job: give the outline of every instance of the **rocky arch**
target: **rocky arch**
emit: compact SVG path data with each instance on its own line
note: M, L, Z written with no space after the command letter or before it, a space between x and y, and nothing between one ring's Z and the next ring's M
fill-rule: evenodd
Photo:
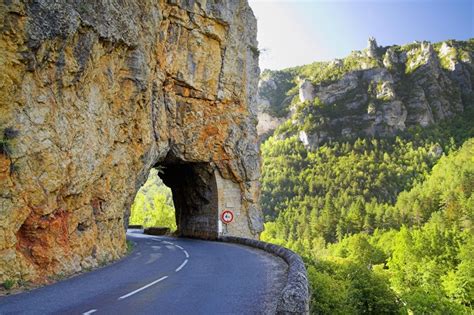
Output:
M249 237L256 235L261 221L258 210L252 206L249 210L244 207L241 188L238 182L222 177L219 170L214 163L204 162L189 162L172 160L168 158L163 161L156 163L153 167L160 169L158 176L162 179L164 184L171 189L175 210L177 229L177 236L207 239L216 239L223 236L239 235ZM223 210L230 210L235 214L232 224L224 225L220 218Z
M0 132L2 147L0 154L0 282L9 279L33 280L57 273L68 274L118 258L126 252L125 229L133 197L144 182L151 167L161 163L168 164L170 173L181 174L191 167L189 181L203 183L197 191L191 185L181 188L174 183L171 174L167 180L185 206L184 194L196 195L196 204L181 207L182 235L217 237L215 233L188 222L199 222L197 213L205 213L217 201L217 208L233 207L237 221L225 231L230 235L257 238L262 228L261 214L257 205L259 194L259 156L255 126L256 120L255 96L259 72L255 19L247 1L189 0L91 1L57 0L31 1L3 1L0 6ZM214 232L214 223L208 221Z
M216 239L218 236L218 203L219 205L217 186L214 172L208 163L160 163L161 171L160 176L165 184L172 190L178 236L193 237L209 239Z

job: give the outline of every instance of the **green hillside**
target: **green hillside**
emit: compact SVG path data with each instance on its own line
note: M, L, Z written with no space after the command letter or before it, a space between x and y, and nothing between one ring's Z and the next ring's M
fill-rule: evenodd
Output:
M450 154L442 156L429 172L430 159L423 161L427 147L413 147L413 143L399 139L394 142L395 152L382 154L386 159L398 160L400 165L382 162L381 167L391 172L399 171L398 176L406 179L389 187L372 181L371 168L381 146L375 147L360 140L352 145L346 143L341 146L351 148L347 151L326 147L321 148L318 166L334 174L328 176L337 188L324 193L324 183L312 193L290 196L275 221L267 222L265 232L261 235L263 240L287 246L303 256L307 264L313 289L312 311L319 314L369 313L374 314L405 312L411 310L418 314L470 314L474 300L474 260L472 254L474 242L473 232L474 206L474 139L468 140L458 151L451 147ZM394 192L404 185L410 188L398 194L395 202L391 202L390 194L378 201L377 197L381 191ZM299 171L299 179L309 176L311 183L320 183L311 172ZM359 186L343 186L345 177L351 177ZM406 163L402 157L412 154L414 163ZM352 164L356 166L352 176L344 166ZM288 156L294 157L297 148L288 147ZM268 161L269 147L264 146L264 160ZM266 172L264 192L270 180ZM397 158L402 147L410 148ZM415 167L419 160L427 169ZM414 169L420 172L418 177L411 175ZM272 167L265 163L265 170Z
M291 248L302 256L307 264L312 290L312 314L473 314L474 300L474 163L473 40L465 42L417 43L403 46L381 47L374 46L370 55L366 52L355 52L340 61L313 64L279 71L264 71L258 97L267 103L259 109L274 116L287 118L261 146L263 164L261 205L266 219L262 240ZM300 99L304 88L311 99Z

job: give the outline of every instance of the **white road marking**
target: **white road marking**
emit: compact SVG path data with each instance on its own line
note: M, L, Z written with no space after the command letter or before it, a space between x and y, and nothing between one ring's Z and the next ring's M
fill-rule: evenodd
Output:
M188 260L189 259L184 259L186 260L174 271L177 272L179 271L187 264Z
M184 250L184 248L178 245L173 245L182 250Z
M92 309L88 311L83 313L83 315L88 315L96 312L98 310L96 309Z
M118 298L118 300L121 300L131 296L141 291L146 289L151 286L164 280L167 278L168 278L168 276L164 276L164 277L158 279L140 288L129 293Z
M166 241L162 241L163 243L171 245L175 245L173 243Z
M144 263L146 264L150 264L154 262L159 259L162 255L161 253L151 253L149 256L149 258L147 262Z
M185 250L183 250L184 254L185 254L186 258L189 258L189 255L187 251Z

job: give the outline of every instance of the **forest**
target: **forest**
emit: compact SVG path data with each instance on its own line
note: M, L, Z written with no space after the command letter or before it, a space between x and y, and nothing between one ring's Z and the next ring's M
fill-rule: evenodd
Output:
M310 310L314 314L474 314L474 194L474 101L471 84L474 74L471 63L474 40L449 41L432 44L413 43L401 46L379 47L373 44L371 56L365 51L354 51L346 58L329 62L321 62L275 71L267 70L262 73L259 91L262 111L285 120L277 129L266 134L262 141L262 186L261 205L265 218L265 229L261 236L262 240L288 247L302 256L308 269L312 297ZM463 111L421 126L419 116L424 107L413 108L411 103L424 104L417 96L416 89L423 85L430 104L438 104L442 99L447 107L462 103ZM405 106L407 113L403 128L391 130L387 122L374 128L369 117L378 111L382 118L395 99ZM304 97L303 79L312 84L307 92L313 97ZM463 69L467 84L459 84L458 69ZM383 80L373 73L385 73L388 79ZM368 76L366 81L349 77ZM431 110L436 114L440 107L432 106ZM390 93L382 93L384 86Z
M308 151L295 136L284 138L278 136L279 130L262 145L263 165L261 204L266 218L265 230L261 236L263 240L285 246L300 254L306 262L312 289L311 312L317 314L472 314L474 299L474 239L473 235L474 197L474 133L471 114L426 129L414 128L392 138L359 138L352 141L336 141L324 144L314 151Z

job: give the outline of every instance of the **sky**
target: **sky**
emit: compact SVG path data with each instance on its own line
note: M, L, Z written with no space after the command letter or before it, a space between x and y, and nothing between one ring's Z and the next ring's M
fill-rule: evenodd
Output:
M258 21L258 37L260 53L260 68L276 70L317 61L325 61L345 57L353 50L360 50L366 48L368 36L374 36L380 46L411 43L416 40L425 40L437 42L449 39L465 40L474 37L474 0L311 0L248 0Z

